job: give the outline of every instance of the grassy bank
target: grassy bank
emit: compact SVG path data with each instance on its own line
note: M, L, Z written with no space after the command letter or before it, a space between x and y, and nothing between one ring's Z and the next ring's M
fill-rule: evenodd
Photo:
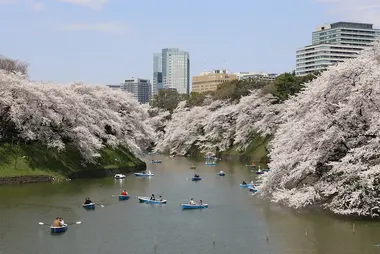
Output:
M264 138L259 135L260 134L255 134L251 136L251 141L249 145L245 151L240 152L236 151L236 147L232 147L228 150L219 154L219 156L224 157L237 157L242 160L249 160L254 159L252 160L257 161L265 164L269 161L267 156L268 152L267 150L267 146L272 137L270 136Z
M80 153L75 147L68 145L65 150L59 152L55 149L49 148L38 143L15 145L7 144L0 144L0 177L22 176L43 175L49 175L58 178L65 178L76 173L87 173L91 174L95 171L99 173L103 171L122 168L141 167L145 165L142 161L138 159L126 149L120 148L112 149L107 147L101 152L101 156L96 163L84 166L82 163L83 159Z
M241 152L236 151L236 147L232 147L226 151L220 152L217 155L217 157L228 158L232 158L241 160L246 161L253 160L259 162L263 164L267 164L268 160L267 153L268 155L267 146L272 137L270 136L264 138L257 134L253 134L250 139L250 143L246 150ZM193 146L190 150L189 154L194 157L203 157L204 155L199 150L197 146Z

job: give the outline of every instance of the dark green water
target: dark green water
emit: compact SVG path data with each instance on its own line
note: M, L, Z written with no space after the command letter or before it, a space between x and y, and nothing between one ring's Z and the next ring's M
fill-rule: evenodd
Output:
M219 162L216 167L204 166L203 162L198 162L197 172L206 179L199 182L193 182L185 179L191 178L194 172L188 168L193 162L185 158L171 158L155 156L164 160L162 164L149 165L155 175L151 178L138 178L129 174L126 180L115 180L111 177L99 179L75 180L67 183L0 186L0 254L46 254L71 253L75 254L126 253L130 254L149 253L189 253L256 253L260 254L273 253L337 254L360 253L380 253L380 248L373 245L380 243L380 222L356 221L355 233L352 232L352 221L335 217L319 212L308 212L298 213L260 199L238 186L242 180L249 181L257 176L241 164L236 162ZM125 187L132 196L163 195L168 201L168 205L155 205L139 204L136 198L120 202L111 195L117 195ZM51 235L48 227L38 225L39 221L50 223L57 216L63 216L66 222L82 221L82 225L72 225L63 235ZM192 197L196 200L202 199L209 204L209 209L181 211L180 204L187 202ZM105 205L104 209L98 206L95 211L86 211L81 206L85 195ZM218 177L219 170L223 170L228 174L224 177ZM147 157L148 163L153 157Z

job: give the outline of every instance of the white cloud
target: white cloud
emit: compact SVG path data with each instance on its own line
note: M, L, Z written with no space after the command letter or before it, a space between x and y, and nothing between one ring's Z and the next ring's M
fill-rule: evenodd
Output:
M28 3L29 6L31 10L36 11L41 11L45 9L45 4L43 2L34 0L29 0Z
M315 2L323 4L327 7L327 14L336 16L339 18L343 18L349 21L365 22L372 23L380 27L380 0L314 0Z
M56 1L63 2L78 5L79 5L90 8L95 10L99 10L101 9L111 1L109 0L58 0Z
M127 25L124 24L119 22L102 22L98 23L78 23L63 25L58 27L58 30L65 31L89 31L107 33L113 34L117 34L119 35L125 33L128 29Z

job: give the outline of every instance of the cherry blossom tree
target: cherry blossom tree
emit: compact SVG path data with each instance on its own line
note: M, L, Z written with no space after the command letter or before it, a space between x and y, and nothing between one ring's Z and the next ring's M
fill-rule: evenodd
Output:
M0 84L1 88L0 95L0 130L2 139L15 138L27 141L37 141L60 150L64 149L67 143L73 144L81 153L86 162L93 162L100 154L101 149L106 146L114 147L119 146L127 148L137 156L141 156L144 149L149 146L154 134L153 129L143 121L148 117L137 101L128 94L121 91L116 91L106 87L90 86L82 84L62 85L61 86L48 83L31 81L27 79L21 74L0 70Z
M380 212L379 204L380 198L380 138L380 42L375 42L374 47L362 51L357 59L351 59L330 68L316 79L307 84L304 90L296 96L285 102L284 111L281 117L280 124L270 145L271 150L269 155L271 160L269 166L272 170L263 177L262 193L263 197L271 197L273 201L280 202L292 207L299 208L312 205L319 205L337 214L367 216L379 216Z

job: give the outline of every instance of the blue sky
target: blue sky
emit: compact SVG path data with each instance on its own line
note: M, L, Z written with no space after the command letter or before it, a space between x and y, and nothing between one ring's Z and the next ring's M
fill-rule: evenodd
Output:
M311 43L311 32L319 25L340 20L376 23L380 28L380 0L242 0L229 1L204 0L178 1L170 0L37 0L0 0L0 54L12 58L23 60L30 64L30 75L32 79L53 81L59 83L74 81L81 81L92 84L117 84L127 78L136 77L152 79L152 54L166 47L174 47L189 51L191 60L191 75L197 75L200 71L222 68L226 68L233 72L242 71L260 71L280 73L293 70L295 66L295 49Z

